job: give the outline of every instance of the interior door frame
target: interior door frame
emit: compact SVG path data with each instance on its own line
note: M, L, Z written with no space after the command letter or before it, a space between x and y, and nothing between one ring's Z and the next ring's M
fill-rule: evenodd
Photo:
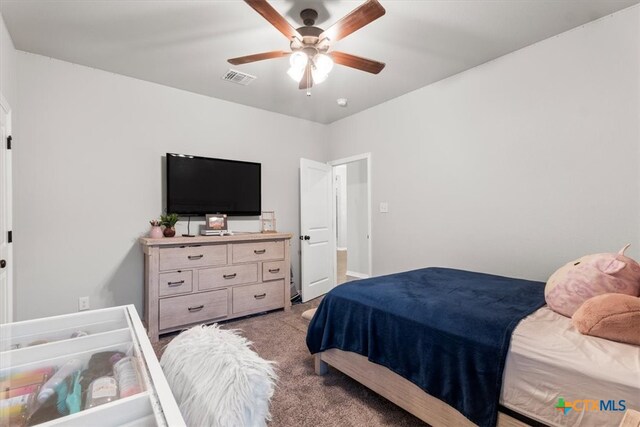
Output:
M372 261L372 184L371 180L372 174L372 157L370 152L360 154L327 162L332 168L332 179L333 183L332 188L332 213L334 231L337 230L336 217L337 210L336 199L335 179L336 179L334 167L362 160L366 160L367 170L367 204L368 208L367 213L368 224L367 231L369 237L368 240L368 276L372 277L373 268ZM334 265L335 270L334 275L337 281L337 261Z
M13 282L13 243L7 243L7 304L6 306L7 310L6 314L8 322L13 322L14 318L14 314L15 296ZM7 149L5 164L2 168L6 167L7 181L7 231L13 230L12 216L13 212L12 173L12 150ZM12 109L4 96L0 92L0 107L5 111L6 117L6 124L7 136L12 136ZM0 144L7 144L7 141L3 140Z

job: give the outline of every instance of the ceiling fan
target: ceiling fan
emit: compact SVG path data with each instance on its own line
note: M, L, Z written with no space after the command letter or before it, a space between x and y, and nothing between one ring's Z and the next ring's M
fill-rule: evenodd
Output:
M337 51L329 51L333 43L338 41L372 22L385 14L385 10L377 0L368 0L345 16L326 30L314 26L318 13L312 9L305 9L300 13L304 26L296 29L265 0L243 0L251 7L261 15L290 40L291 52L279 50L250 55L229 59L228 62L234 65L239 65L264 60L290 56L291 67L288 72L289 76L299 83L299 89L310 89L313 85L323 82L327 77L332 68L334 63L375 74L379 73L385 67L384 63Z

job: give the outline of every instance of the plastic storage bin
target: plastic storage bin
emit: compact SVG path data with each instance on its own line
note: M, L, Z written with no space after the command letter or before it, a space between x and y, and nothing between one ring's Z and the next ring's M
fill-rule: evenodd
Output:
M14 378L11 388L15 385L16 372L33 372L38 369L52 367L60 368L66 362L73 359L79 360L85 368L93 354L108 351L119 351L128 356L134 356L137 362L141 385L139 393L45 422L40 426L172 426L186 426L164 376L134 305L124 306L0 325L0 384L6 397L7 378ZM0 412L0 426L8 425L9 412Z

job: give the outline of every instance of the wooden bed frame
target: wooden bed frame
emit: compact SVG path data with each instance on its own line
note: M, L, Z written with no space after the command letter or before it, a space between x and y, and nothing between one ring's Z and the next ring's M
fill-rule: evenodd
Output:
M344 351L337 349L332 349L315 354L315 370L318 375L326 375L329 365L364 385L407 411L423 421L434 427L446 427L451 426L470 427L475 425L457 410L438 399L428 394L411 382L383 366L370 362L367 358L356 353ZM524 427L529 425L499 411L497 426L502 427Z

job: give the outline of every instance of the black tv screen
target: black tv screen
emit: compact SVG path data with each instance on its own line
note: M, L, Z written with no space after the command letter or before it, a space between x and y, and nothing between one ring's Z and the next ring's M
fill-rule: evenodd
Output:
M261 211L261 164L249 162L201 157L171 153L167 153L166 157L167 199L166 213L175 213L185 215L201 215L221 213L229 215L243 215L247 216L260 215Z

